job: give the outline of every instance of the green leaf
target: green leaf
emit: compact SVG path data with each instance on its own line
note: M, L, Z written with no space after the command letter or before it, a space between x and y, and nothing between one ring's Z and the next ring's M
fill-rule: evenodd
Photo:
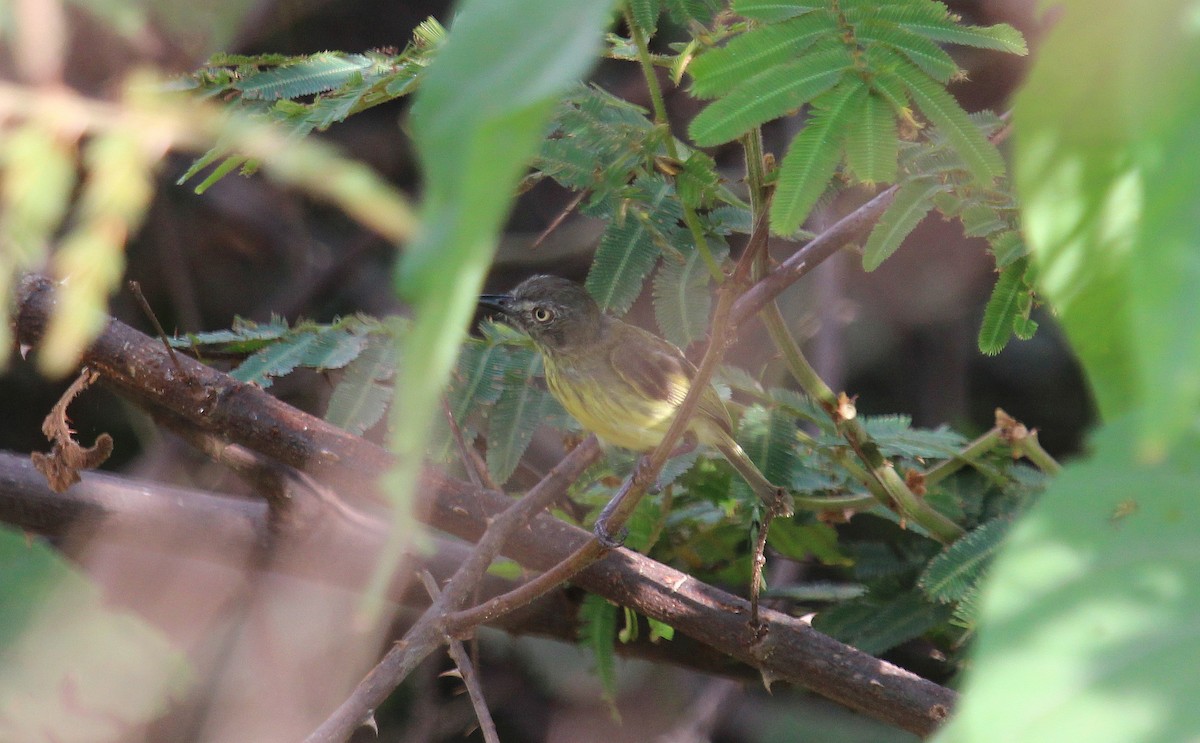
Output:
M840 85L814 102L809 120L793 141L780 167L775 198L772 203L770 215L772 231L780 235L788 235L800 227L819 198L826 190L840 160L843 141L849 126L848 115L861 107L861 101L868 93L867 88L855 79Z
M960 705L950 723L935 739L941 743L1050 742L1085 740L1094 743L1191 740L1200 728L1200 678L1194 673L1200 639L1194 629L1200 610L1200 557L1195 537L1200 530L1200 444L1193 428L1175 441L1165 459L1150 465L1137 453L1143 422L1128 416L1104 427L1092 442L1090 459L1070 464L1013 528L992 568L982 598L977 640Z
M675 260L666 260L660 265L653 282L653 294L656 320L665 338L681 348L685 348L698 339L703 338L707 332L712 297L709 283L710 277L700 252L693 247L682 263Z
M0 656L4 661L4 672L0 676L0 705L5 711L0 723L0 738L12 741L89 741L116 740L126 737L131 729L143 729L164 713L172 700L186 693L193 678L185 656L163 633L133 613L112 608L100 588L40 539L30 540L26 535L6 527L0 529Z
M285 98L289 99L335 89L347 82L351 76L371 67L373 63L368 57L357 54L344 54L336 52L325 52L309 56L301 61L250 75L236 82L234 86L247 99L271 100Z
M837 531L830 525L818 522L806 524L799 523L794 519L778 519L772 522L768 536L768 543L771 548L787 559L800 562L815 558L825 565L836 566L849 566L853 561L839 549Z
M596 664L596 672L604 691L604 698L611 703L616 699L615 649L618 607L599 596L589 593L584 598L579 610L581 643L591 652Z
M1144 407L1142 454L1154 458L1176 437L1193 425L1200 407L1200 324L1195 321L1195 308L1200 305L1200 217L1195 206L1200 196L1200 151L1192 125L1200 114L1200 44L1196 40L1194 7L1187 2L1154 3L1144 14L1110 1L1069 13L1099 14L1088 24L1075 17L1047 38L1048 57L1040 58L1019 100L1013 124L1023 132L1015 149L1017 186L1022 197L1025 232L1038 267L1040 294L1049 299L1087 373L1102 417L1109 418ZM1120 51L1104 69L1082 69L1071 75L1065 66L1088 55L1113 55L1112 39L1120 39ZM1120 104L1121 115L1110 115L1088 107L1095 95Z
M672 185L663 178L645 177L635 183L625 210L611 221L603 234L586 281L586 287L602 308L618 315L624 314L641 292L643 280L653 267L661 249L656 240L680 232L676 222L683 216Z
M960 71L958 66L946 52L927 38L902 28L890 24L874 22L867 22L855 26L855 34L861 40L884 45L903 55L932 78L944 84Z
M891 599L885 599L869 596L849 601L818 613L812 622L814 628L870 654L878 655L904 642L917 637L945 622L952 615L949 607L930 603L918 592L912 591Z
M796 448L796 421L786 410L774 407L769 409L754 404L745 411L740 422L737 439L763 474L773 483L789 483L797 466L799 457Z
M1001 517L988 522L965 535L951 545L944 551L931 560L917 583L930 599L943 603L956 602L972 591L1000 548L1001 542L1013 524L1009 517Z
M361 435L381 420L392 395L390 388L379 383L390 379L395 373L394 350L390 344L380 341L372 343L352 362L346 367L346 372L331 394L324 419L356 435Z
M752 19L767 22L777 22L816 10L826 10L826 6L798 0L734 0L732 7L733 11L739 15Z
M953 97L940 84L917 69L902 67L898 70L912 99L924 115L938 127L939 131L952 145L963 159L968 169L977 180L985 184L1004 174L1005 169L1003 161L998 151L979 130Z
M891 204L873 228L864 248L863 261L864 270L873 271L897 250L905 239L933 208L932 197L946 189L945 185L934 179L919 178L901 183Z
M780 24L756 28L733 38L723 47L710 50L696 57L687 68L694 80L691 92L697 98L711 98L727 94L763 71L797 57L823 37L837 33L837 24L829 12L813 12Z
M599 0L462 0L447 39L428 68L410 112L410 129L424 176L421 229L401 254L396 273L397 294L409 305L413 318L410 331L398 340L402 366L397 375L389 445L398 462L387 478L399 534L408 534L409 507L419 482L429 431L470 320L519 181L536 152L552 110L565 91L585 75L598 56L604 31L611 20L612 3ZM391 542L366 591L367 615L377 614L397 563L386 555L398 557L404 545Z
M850 120L846 143L846 166L859 180L869 184L895 181L897 176L897 156L899 143L894 113L890 102L880 94L872 91L864 100L860 111Z
M752 128L796 110L836 84L851 65L852 60L846 48L840 44L838 48L810 54L799 60L768 69L734 89L726 96L712 103L693 119L689 127L689 134L698 145L707 146L722 144L737 138Z
M869 436L874 440L884 457L903 456L913 458L954 458L966 442L961 435L944 426L937 429L920 429L911 427L911 417L903 415L862 417L861 422Z
M1032 289L1027 281L1028 257L1023 257L1010 264L1001 272L984 312L978 339L978 346L981 352L987 355L996 355L1003 350L1018 324L1022 319L1027 319L1032 306Z
M1023 237L1018 229L1010 229L989 237L989 244L996 261L997 268L1004 268L1029 253Z
M662 10L662 0L628 0L629 8L634 22L646 36L653 36L657 28L658 18Z
M540 354L530 353L527 357L527 365L522 369L518 369L501 392L488 418L488 435L487 464L495 482L502 484L508 480L527 448L538 426L542 424L553 407L553 402L548 393L531 381L541 375L542 363Z

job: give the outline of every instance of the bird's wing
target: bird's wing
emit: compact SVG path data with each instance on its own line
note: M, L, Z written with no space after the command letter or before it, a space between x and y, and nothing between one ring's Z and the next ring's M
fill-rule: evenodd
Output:
M610 361L613 368L621 378L643 396L667 402L674 406L680 405L685 397L696 372L695 366L673 345L639 328L628 326L630 330L641 336L636 343L616 344L610 352ZM710 387L700 399L697 413L705 418L715 422L726 432L732 431L732 424L727 410L714 389Z

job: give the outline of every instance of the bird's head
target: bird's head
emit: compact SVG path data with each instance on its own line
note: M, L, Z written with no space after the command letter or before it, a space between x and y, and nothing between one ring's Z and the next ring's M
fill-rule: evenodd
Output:
M605 317L595 301L581 284L560 277L539 275L525 280L507 294L481 296L480 303L483 307L502 313L512 324L525 333L540 347L552 351L568 351L572 348L596 342L603 329Z

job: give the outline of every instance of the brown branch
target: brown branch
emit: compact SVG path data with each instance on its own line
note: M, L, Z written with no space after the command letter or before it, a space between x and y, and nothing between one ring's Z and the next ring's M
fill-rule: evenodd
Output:
M620 549L606 555L574 577L577 585L670 625L704 643L760 670L766 680L793 682L872 717L922 735L931 734L955 700L955 693L822 635L798 619L773 611L762 612L763 627L753 637L747 624L748 602L639 555ZM168 409L193 425L306 472L357 505L370 506L373 480L388 468L390 458L381 448L277 401L258 388L238 382L189 358L179 358L188 379L180 380L164 349L150 338L112 320L84 357L84 362L101 374L103 382L150 411ZM467 539L479 540L491 518L513 504L504 494L479 489L431 470L426 472L420 485L432 508L418 516L434 527ZM591 534L541 513L511 538L503 553L532 569L547 571L588 541ZM20 342L35 346L42 336L55 303L50 281L36 276L21 283L17 329Z

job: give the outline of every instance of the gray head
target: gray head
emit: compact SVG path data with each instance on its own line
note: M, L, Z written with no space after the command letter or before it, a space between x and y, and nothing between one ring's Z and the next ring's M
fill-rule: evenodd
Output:
M532 338L537 345L552 351L565 351L581 345L594 343L603 330L606 318L595 301L582 285L564 278L546 275L537 275L525 280L506 295L483 295L480 302L482 306L502 313L514 325Z

